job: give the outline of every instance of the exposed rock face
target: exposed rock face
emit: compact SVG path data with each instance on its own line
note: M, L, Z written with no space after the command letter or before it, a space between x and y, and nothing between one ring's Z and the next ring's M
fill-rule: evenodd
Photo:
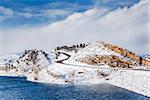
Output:
M150 61L147 60L139 56L134 53L127 50L119 47L117 46L102 42L95 42L90 44L74 56L75 60L79 62L93 65L97 65L106 64L112 67L130 67L138 65L150 66Z
M150 55L146 54L148 55L144 55L143 58L150 61Z
M142 61L142 65L146 66L150 68L150 60L142 59L141 63Z
M133 66L131 65L135 65L135 63L128 61L124 59L117 57L119 56L111 55L90 55L92 56L83 57L85 58L77 59L76 61L89 64L92 65L101 65L105 64L110 66L113 67L118 67L118 66L123 68L128 67L129 68Z
M150 66L150 55L145 55L142 60L142 64L145 65Z
M105 45L108 45L109 48L117 53L119 53L123 56L131 59L138 63L140 65L146 66L150 66L150 61L146 59L139 56L132 52L127 50L114 45L107 44Z
M138 63L139 65L150 66L150 61L146 60L146 59L139 56L132 52L127 50L114 45L106 44L109 48L110 49L116 52L117 53L119 53L123 56L131 59Z

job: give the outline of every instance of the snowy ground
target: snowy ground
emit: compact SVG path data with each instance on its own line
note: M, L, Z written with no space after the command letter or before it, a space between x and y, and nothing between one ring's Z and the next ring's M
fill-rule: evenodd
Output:
M150 81L150 71L131 70L117 70L107 69L103 69L104 66L100 67L102 68L92 67L83 67L67 65L58 64L54 64L48 68L48 71L51 71L52 76L44 74L45 72L46 74L46 70L44 70L42 71L40 76L41 76L39 81L42 82L44 82L56 84L89 84L87 85L93 84L108 83L119 87L124 88L131 91L150 97L150 85L149 87Z
M126 70L122 71L121 70L117 72L116 73L109 76L108 79L110 79L106 81L106 82L119 87L124 88L131 91L141 94L146 95L144 96L149 96L150 98L150 72L130 70L124 71Z
M150 97L150 85L149 87L150 81L150 71L131 70L112 69L111 69L107 66L102 66L98 67L94 66L83 66L85 65L78 66L61 64L57 63L53 63L53 64L48 66L48 67L41 70L38 75L39 79L35 82L40 82L56 84L74 84L87 85L94 84L107 83L135 92ZM17 73L15 70L11 70L6 73L5 71L0 71L0 75L3 76L26 76L28 80L33 81L35 81L33 78L34 74L32 73L21 73L18 71Z

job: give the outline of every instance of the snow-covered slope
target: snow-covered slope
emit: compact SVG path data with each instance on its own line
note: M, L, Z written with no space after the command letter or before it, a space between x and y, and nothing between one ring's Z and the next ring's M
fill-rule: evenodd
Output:
M148 85L150 80L148 77L150 77L149 70L150 72L149 66L149 62L150 61L145 58L140 57L133 53L127 50L114 45L102 42L96 42L90 43L86 45L84 44L77 45L71 46L70 47L66 46L58 47L51 52L47 52L40 50L26 50L22 53L16 54L0 57L0 75L7 76L23 76L27 77L28 80L33 81L40 82L44 82L56 84L97 84L102 82L106 82L124 88L149 96L150 96L150 93ZM140 68L144 70L138 70L135 68ZM140 83L136 83L137 81L140 82L141 79L143 81ZM148 67L145 67L146 63Z
M0 66L9 64L13 64L15 61L15 60L19 58L21 54L13 54L9 55L4 55L0 57Z
M29 51L25 51L25 53L21 56L20 57L18 60L16 60L19 66L22 67L28 66L31 67L35 64L35 65L39 66L40 69L45 67L49 65L50 63L51 65L51 59L48 53L45 52L41 50L40 51L36 50L27 50Z
M29 74L34 73L34 74L43 69L50 65L52 63L52 59L54 59L54 55L51 54L53 53L47 53L41 50L25 50L25 52L15 55L5 56L0 58L1 63L0 66L1 71L1 75L6 75L21 76L25 76Z
M111 67L130 67L143 65L147 65L147 62L149 66L150 62L146 61L146 60L139 56L134 53L127 50L114 45L102 42L97 41L92 43L91 43L86 47L79 51L70 58L71 59L76 61L82 63L93 65L101 65L105 64L110 66Z
M45 69L47 70L50 66L51 65L55 65L53 64L60 62L58 63L69 65L80 66L84 65L93 66L99 67L102 66L106 68L107 65L108 69L110 67L116 67L125 68L123 67L131 68L136 67L142 65L144 61L148 63L149 64L148 60L145 59L140 57L133 53L127 50L114 45L102 42L97 41L92 43L86 44L74 45L69 47L67 46L58 47L51 52L51 53L40 50L25 50L25 52L19 54L1 57L0 60L0 68L2 71L6 71L6 75L9 72L13 71L19 74L16 75L25 76L26 74L35 73L33 74L38 73L42 70Z
M63 54L61 53L69 54L67 55L71 56L75 54L79 51L88 46L90 44L84 44L83 43L79 44L70 46L65 46L57 47L51 51L54 51L52 52L56 54L56 60L62 59L67 57Z

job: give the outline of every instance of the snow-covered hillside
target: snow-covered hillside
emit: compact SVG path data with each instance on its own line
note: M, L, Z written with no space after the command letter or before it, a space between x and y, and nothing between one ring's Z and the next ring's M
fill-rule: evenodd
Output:
M147 77L150 77L150 73L149 75L150 70L149 61L148 59L137 56L136 54L124 49L117 46L102 42L96 42L86 44L74 45L69 47L67 46L58 47L50 52L46 52L41 50L25 50L25 52L6 56L0 57L0 75L7 76L23 76L27 77L28 80L33 81L40 82L44 82L56 84L97 84L102 82L106 82L115 85L146 95L150 96L150 89L148 86L150 79ZM142 80L141 84L136 82Z
M97 41L92 43L91 43L87 46L70 57L71 60L69 61L71 64L72 59L73 60L77 62L79 62L83 64L94 65L109 65L111 67L121 67L126 68L124 67L128 68L144 65L144 66L149 65L150 65L150 62L144 58L141 57L132 52L127 50L114 45L102 42Z
M6 75L21 76L25 76L31 74L36 74L36 73L50 65L52 62L52 58L53 60L55 56L51 53L48 53L44 51L40 50L25 50L25 52L19 54L13 55L8 55L0 58L1 64L0 62L1 75Z
M66 66L64 64L68 65L69 66L79 66L82 68L81 66L85 66L105 68L117 67L118 68L139 68L139 66L142 65L140 68L147 68L143 66L145 65L144 61L148 63L146 63L148 65L149 64L149 60L146 60L146 58L142 58L131 52L127 50L114 45L102 42L97 41L95 42L94 42L86 44L82 44L70 46L63 46L55 48L52 52L47 52L40 50L26 50L22 53L21 53L0 57L0 64L1 74L8 75L9 71L11 74L15 74L19 76L24 76L32 74L35 74L35 79L38 80L38 74L44 69L48 70L48 69L52 67L56 64L58 63L62 65L62 66Z

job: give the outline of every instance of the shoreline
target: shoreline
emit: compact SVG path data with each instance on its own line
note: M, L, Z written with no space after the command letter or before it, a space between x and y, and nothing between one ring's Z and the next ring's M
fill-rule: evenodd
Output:
M33 73L29 74L30 73L21 73L20 75L19 70L17 74L15 71L5 72L0 71L0 76L22 77L26 77L27 82L28 81L42 83L51 84L74 85L89 85L106 83L119 87L126 89L130 91L150 97L150 85L149 87L150 81L150 73L147 71L129 70L110 70L112 69L106 70L106 69L104 70L96 68L90 68L80 67L80 68L73 66L57 64L53 64L44 69L39 72L39 80L34 80L34 76ZM96 73L98 69L100 71L98 72L109 73L108 76L102 77L104 76L98 76ZM49 70L54 74L51 75L46 72ZM81 72L83 71L84 73L83 75ZM80 71L81 74L78 74ZM54 75L56 76L51 76Z

